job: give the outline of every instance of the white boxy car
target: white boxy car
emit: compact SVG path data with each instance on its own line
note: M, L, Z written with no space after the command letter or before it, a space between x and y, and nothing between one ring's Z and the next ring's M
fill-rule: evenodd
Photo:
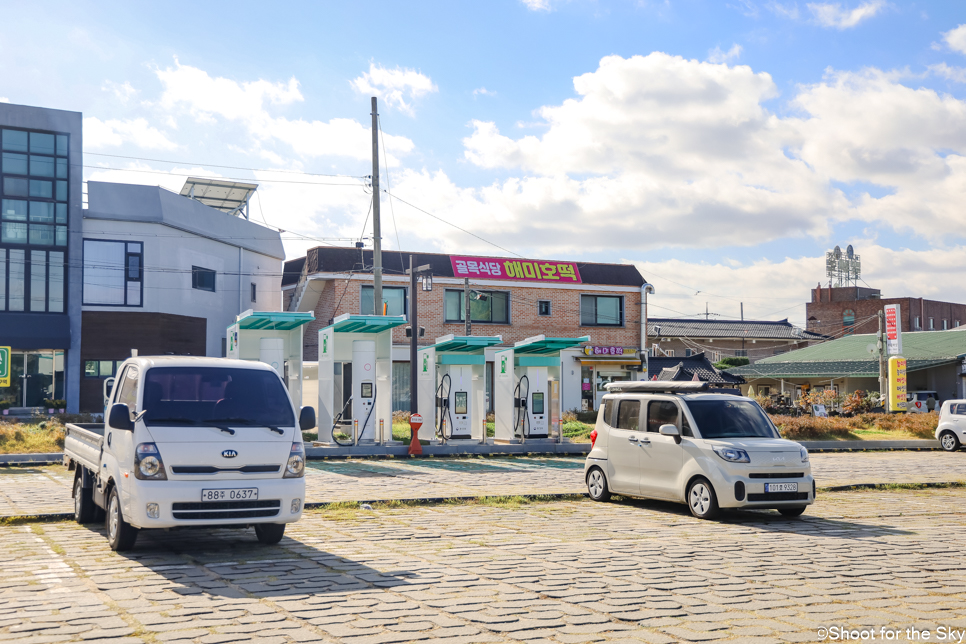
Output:
M106 424L68 424L64 461L75 472L73 490L76 520L85 524L105 515L107 535L112 550L131 549L140 529L195 527L253 527L260 542L271 545L281 540L286 524L301 518L305 492L303 443L300 429L315 424L314 408L306 407L297 415L288 393L276 371L264 363L214 358L162 356L129 358L120 366L114 387L106 399Z
M939 420L935 434L936 438L944 450L950 452L958 450L966 441L966 400L946 400L941 405Z
M591 436L593 444L585 464L585 478L591 499L604 502L613 494L686 503L693 515L704 520L715 517L721 508L772 508L789 517L799 516L816 497L807 450L798 443L782 439L774 425L754 400L734 395L705 393L707 382L610 382Z

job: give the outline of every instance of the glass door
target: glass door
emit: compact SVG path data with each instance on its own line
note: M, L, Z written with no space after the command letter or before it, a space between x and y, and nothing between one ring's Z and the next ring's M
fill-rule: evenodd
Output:
M44 399L54 399L54 351L37 351L35 352L24 352L24 359L25 363L24 372L26 379L24 390L24 407L44 407Z

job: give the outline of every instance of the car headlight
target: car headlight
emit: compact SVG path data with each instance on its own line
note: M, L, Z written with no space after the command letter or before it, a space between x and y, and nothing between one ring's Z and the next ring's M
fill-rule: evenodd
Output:
M728 462L743 463L750 463L750 458L747 452L744 450L734 448L718 447L714 447L713 450L719 457Z
M296 440L292 445L283 478L298 478L304 476L305 461L304 454L304 447L302 442Z
M146 480L167 480L165 468L160 454L155 443L142 443L137 445L135 452L135 461L134 474L137 479Z
M801 462L804 463L808 463L809 461L809 457L807 449L803 446L801 449Z

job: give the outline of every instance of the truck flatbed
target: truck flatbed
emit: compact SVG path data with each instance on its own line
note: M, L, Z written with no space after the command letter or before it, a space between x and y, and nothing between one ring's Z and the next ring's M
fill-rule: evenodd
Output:
M68 423L64 449L64 463L69 466L74 461L88 468L93 472L97 472L99 468L99 463L104 440L105 425L101 423L92 423L78 424Z

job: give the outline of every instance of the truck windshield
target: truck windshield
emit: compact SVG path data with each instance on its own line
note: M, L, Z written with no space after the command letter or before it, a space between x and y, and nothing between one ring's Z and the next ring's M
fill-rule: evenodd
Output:
M754 402L743 400L706 400L702 401L691 401L687 403L702 438L708 439L760 437L765 438L781 438L778 434L759 406Z
M154 367L146 372L142 405L145 425L252 425L272 427L294 426L294 417L288 396L281 381L274 372L255 369L209 367Z

